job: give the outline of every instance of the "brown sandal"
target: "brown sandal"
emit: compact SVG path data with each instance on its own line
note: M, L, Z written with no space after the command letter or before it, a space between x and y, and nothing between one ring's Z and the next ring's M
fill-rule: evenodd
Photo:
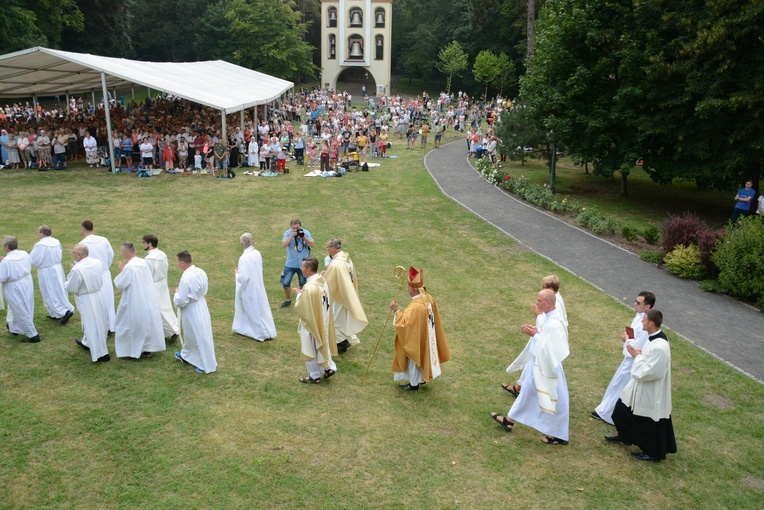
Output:
M519 396L520 391L521 387L515 384L515 385L510 386L506 384L501 384L502 388L511 394L515 397Z

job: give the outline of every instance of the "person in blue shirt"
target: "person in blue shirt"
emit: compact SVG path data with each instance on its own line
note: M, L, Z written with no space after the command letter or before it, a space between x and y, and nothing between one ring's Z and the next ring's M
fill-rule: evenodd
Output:
M732 223L736 223L740 216L746 216L750 215L751 203L756 196L756 192L753 188L753 180L749 180L745 182L745 187L740 189L735 196L736 203L731 218Z
M303 274L301 268L303 259L310 257L310 249L316 245L309 231L301 228L301 223L299 219L293 219L290 223L290 228L284 232L282 243L282 248L286 248L287 252L285 266L281 276L281 281L286 297L285 301L281 304L281 308L285 308L291 306L291 285L294 275L298 276L299 287L302 288L306 282L306 278Z

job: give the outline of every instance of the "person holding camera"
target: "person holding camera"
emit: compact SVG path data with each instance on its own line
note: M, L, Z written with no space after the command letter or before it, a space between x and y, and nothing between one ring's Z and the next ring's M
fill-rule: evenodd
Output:
M282 240L282 248L286 248L286 263L281 275L281 282L286 296L285 300L279 307L284 308L291 306L291 294L290 287L294 276L297 275L300 289L304 286L306 279L302 271L302 261L310 256L310 249L316 245L309 231L301 227L301 223L299 219L293 219L290 223L290 229L285 231Z

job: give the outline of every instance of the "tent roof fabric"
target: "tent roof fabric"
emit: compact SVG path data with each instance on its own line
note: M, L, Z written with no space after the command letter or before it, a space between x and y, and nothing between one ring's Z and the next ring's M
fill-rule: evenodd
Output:
M101 91L101 73L105 73L107 89L132 84L141 85L230 113L273 101L292 88L294 83L219 60L187 63L147 62L69 52L39 47L36 47L0 56L0 97L12 97L48 96L89 92L93 90Z

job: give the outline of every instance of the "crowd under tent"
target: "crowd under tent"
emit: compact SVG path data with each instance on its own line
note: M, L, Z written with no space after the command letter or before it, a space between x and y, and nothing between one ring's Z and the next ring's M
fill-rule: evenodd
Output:
M95 102L97 89L106 106L110 91L119 87L140 85L210 107L221 111L222 136L226 139L226 114L240 112L243 125L244 110L254 107L256 119L258 106L267 105L284 97L295 85L291 82L220 60L196 62L148 62L70 52L39 47L35 47L0 56L0 98L27 98L31 96L36 103L38 97L67 96L67 106L70 94L91 93ZM113 154L110 109L105 108L106 122L110 153ZM115 162L112 156L111 171L115 172Z

